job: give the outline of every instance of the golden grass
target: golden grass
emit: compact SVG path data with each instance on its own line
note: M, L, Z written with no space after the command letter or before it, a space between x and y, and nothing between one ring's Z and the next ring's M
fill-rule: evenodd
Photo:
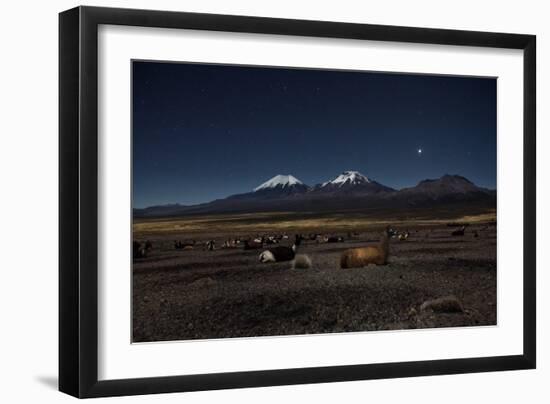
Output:
M146 234L196 233L205 232L212 233L221 232L250 233L273 232L288 232L297 231L304 232L329 231L352 231L360 229L379 228L387 225L403 227L444 224L449 222L466 223L470 224L496 221L496 213L494 209L483 213L469 215L457 214L451 217L439 218L429 218L424 216L395 217L377 217L373 215L352 213L345 214L341 213L315 216L302 213L285 213L277 212L246 214L230 214L160 219L152 219L134 222L133 229L135 235Z

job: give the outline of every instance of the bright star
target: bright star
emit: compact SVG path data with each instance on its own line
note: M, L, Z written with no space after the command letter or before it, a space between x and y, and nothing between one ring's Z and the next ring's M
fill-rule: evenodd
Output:
M419 148L417 151L418 155L421 155L422 153L422 148Z

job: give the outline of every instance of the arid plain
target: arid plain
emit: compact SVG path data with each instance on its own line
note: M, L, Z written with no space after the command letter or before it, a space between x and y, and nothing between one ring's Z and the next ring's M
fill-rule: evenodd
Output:
M146 256L133 259L133 342L308 334L443 327L496 325L497 320L496 213L494 209L457 205L430 209L390 210L332 213L284 212L280 213L226 214L134 220L133 239L150 246ZM245 249L243 244L227 243L228 240L242 240L273 236L280 238L280 245L291 245L296 233L305 237L297 252L306 255L312 260L310 268L294 268L292 262L261 263L258 255L270 245L255 249ZM340 268L340 256L345 249L376 244L387 226L396 233L390 238L388 264L345 269ZM174 248L177 241L186 244L185 248ZM463 235L452 234L465 225Z

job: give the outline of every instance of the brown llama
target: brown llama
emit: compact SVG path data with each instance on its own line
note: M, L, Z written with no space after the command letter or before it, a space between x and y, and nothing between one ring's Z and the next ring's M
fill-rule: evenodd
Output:
M366 266L370 264L383 265L387 263L389 252L389 230L387 227L383 233L380 241L377 245L373 245L359 248L354 248L346 250L342 253L340 262L341 268L357 268Z

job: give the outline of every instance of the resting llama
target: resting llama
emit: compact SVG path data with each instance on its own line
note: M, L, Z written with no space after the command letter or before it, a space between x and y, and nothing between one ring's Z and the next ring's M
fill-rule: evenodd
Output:
M341 268L357 268L366 266L370 264L383 265L387 263L389 252L389 239L390 233L387 227L383 233L382 238L378 244L359 248L354 248L346 250L342 253L340 262Z
M284 246L279 246L271 248L262 252L259 257L260 262L264 263L273 262L277 262L290 261L294 260L296 253L297 249L301 243L302 237L296 234L294 246L290 247Z

